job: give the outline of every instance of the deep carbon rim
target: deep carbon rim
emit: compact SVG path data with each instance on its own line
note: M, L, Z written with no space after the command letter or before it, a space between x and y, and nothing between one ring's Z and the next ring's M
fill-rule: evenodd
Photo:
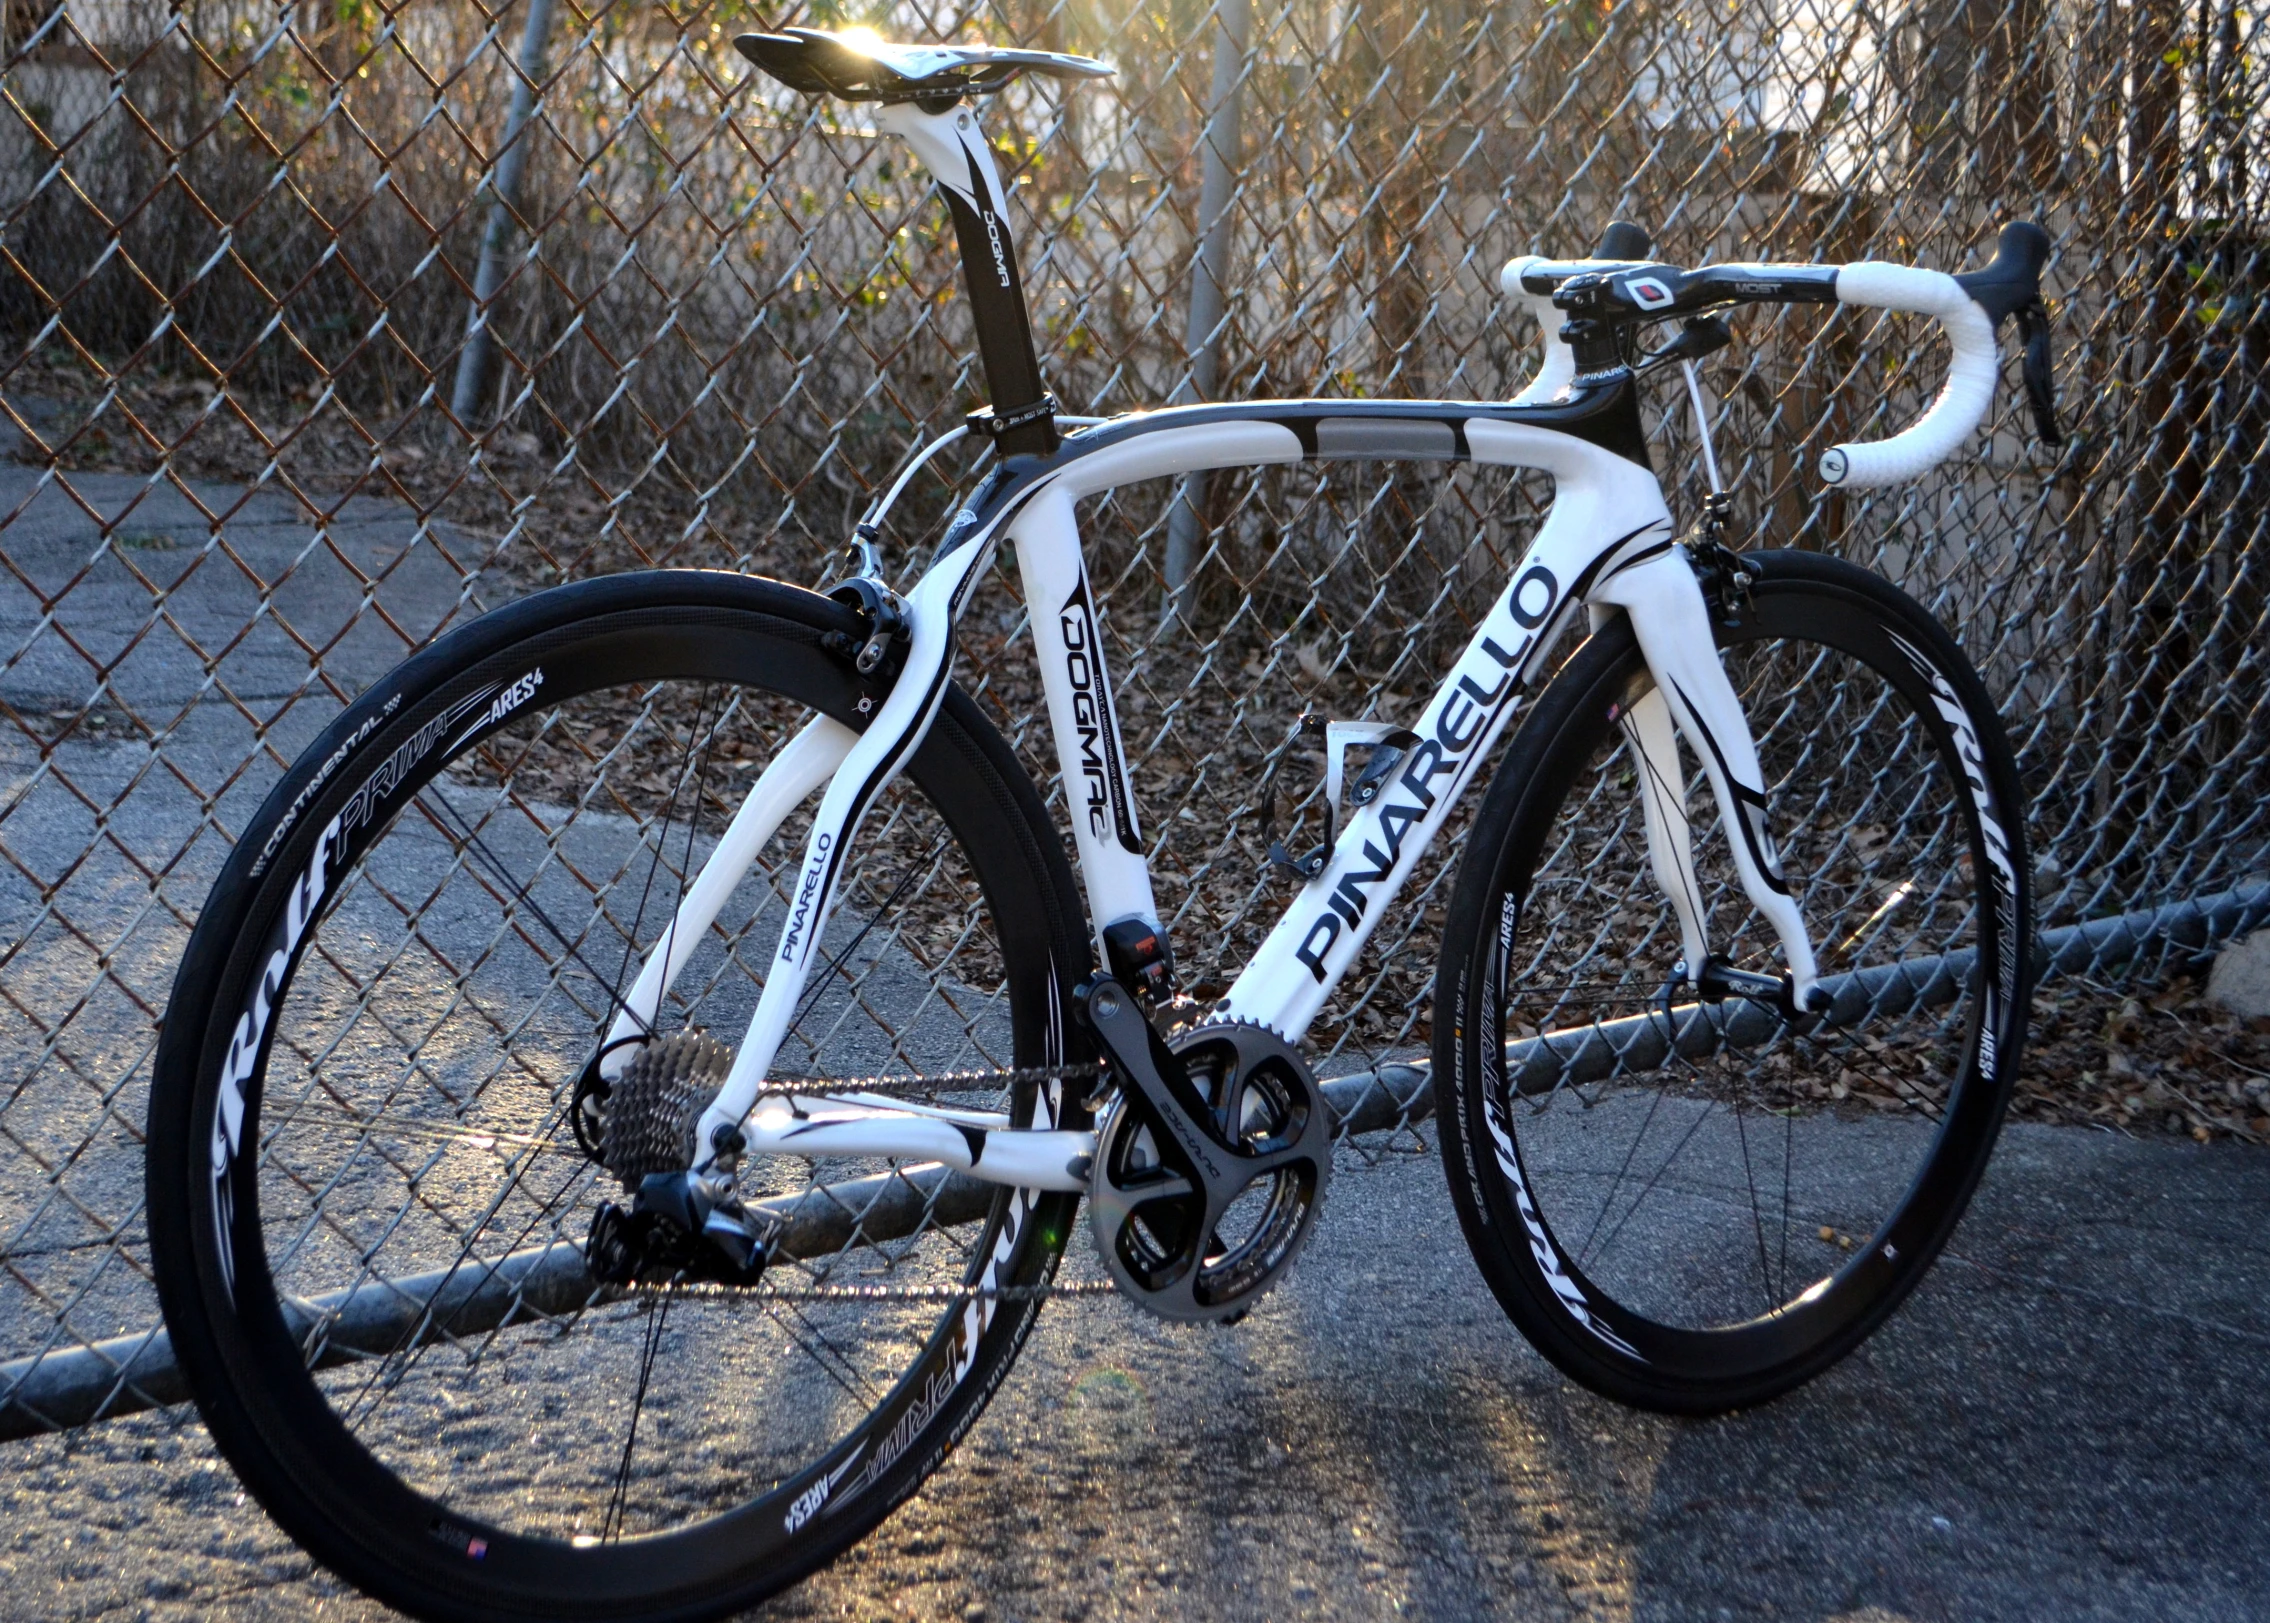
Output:
M1764 633L1815 639L1873 666L1902 701L1951 787L1964 835L1962 868L1989 876L1975 910L1977 955L1960 1032L1961 1061L1928 1142L1913 1144L1913 1171L1877 1224L1820 1224L1817 1244L1838 1246L1820 1274L1783 1272L1792 1288L1767 1310L1696 1325L1633 1309L1630 1269L1607 1282L1583 1242L1631 1217L1608 1199L1587 1206L1556 1188L1585 1163L1554 1167L1522 1120L1531 1096L1515 1091L1500 1035L1522 1033L1527 933L1554 928L1534 883L1568 854L1541 825L1547 806L1558 823L1591 752L1567 743L1571 729L1597 737L1600 713L1644 669L1635 650L1589 674L1588 697L1573 702L1546 771L1558 781L1533 785L1500 853L1493 896L1518 896L1516 932L1495 917L1479 928L1455 989L1461 1056L1481 1118L1464 1123L1469 1162L1489 1167L1498 1227L1521 1238L1530 1295L1579 1358L1643 1382L1744 1382L1836 1353L1871 1328L1921 1276L1962 1209L1996 1132L2022 1033L2025 981L2021 954L2010 947L2025 931L2021 843L2014 889L2000 891L1978 810L2016 829L2002 786L1963 771L1965 727L1998 740L1990 716L1981 729L1971 678L1931 635L1891 620L1886 606L1833 580L1792 579L1785 564L1757 592ZM1666 1119L1638 1114L1648 1078L1629 1077L1596 1090L1614 1097L1594 1119L1622 1110L1641 1121L1634 1146ZM1775 717L1745 694L1766 752ZM1636 1182L1658 1174L1653 1158L1626 1153ZM1801 1202L1784 1193L1779 1207L1784 1237ZM1762 1272L1770 1278L1774 1236L1761 1236ZM1516 963L1509 1003L1505 988L1508 933ZM1683 1254L1675 1248L1650 1266L1669 1273ZM1684 1131L1707 1109L1687 1098ZM1982 1033L1990 1031L1991 1070L1980 1065ZM1804 722L1808 707L1790 702L1789 719ZM1838 569L1815 561L1803 576ZM1945 700L1967 694L1952 718ZM1742 1144L1746 1164L1759 1146Z
M1030 1300L931 1305L928 1345L879 1405L829 1453L751 1502L669 1538L608 1541L583 1550L564 1538L523 1539L482 1519L450 1513L411 1493L353 1441L302 1366L299 1341L278 1303L261 1246L256 1158L239 1152L215 1187L229 1196L196 1224L203 1296L217 1306L234 1286L237 1310L204 1313L222 1372L262 1449L315 1501L356 1501L365 1560L393 1571L377 1588L422 1610L451 1611L401 1587L440 1553L458 1560L467 1586L501 1603L521 1594L530 1612L651 1609L670 1594L697 1615L771 1561L785 1579L847 1541L874 1516L852 1513L864 1502L878 1514L932 1462L934 1427L967 1420L1035 1310ZM214 983L210 1006L227 1011L264 981L271 1009L286 1009L329 894L311 895L310 864L328 849L326 891L337 891L396 812L485 735L452 731L479 694L492 706L541 661L552 661L537 689L563 701L602 685L597 676L580 687L560 674L561 650L593 646L593 627L580 621L516 643L410 698L374 699L346 720L357 745L314 773L315 789L277 798L291 826L261 840L271 871L299 876L283 893L272 883L237 932L241 944ZM960 1275L990 1285L1030 1285L1047 1279L1067 1226L1069 1201L1002 1195ZM676 647L765 629L743 610L705 611L676 607L643 616ZM205 1141L220 1109L222 1068L237 1070L225 1018L206 1036L191 1143ZM334 820L378 779L360 775L375 760L394 776L355 840L341 841ZM1016 1059L1042 1064L1052 1023L1039 1009L1019 1017ZM260 1134L262 1064L249 1071L240 1135ZM797 695L854 718L849 690ZM968 761L930 761L929 772L973 778ZM305 1538L306 1506L271 1505ZM435 738L421 760L403 761L405 741ZM271 972L275 947L295 933L280 973ZM1020 918L1028 936L1043 899L1036 896ZM810 643L814 632L779 624L770 629ZM223 1223L237 1239L227 1252L214 1243ZM339 1528L329 1529L327 1557L338 1563ZM635 630L636 612L609 624ZM273 1033L254 1033L254 1050Z

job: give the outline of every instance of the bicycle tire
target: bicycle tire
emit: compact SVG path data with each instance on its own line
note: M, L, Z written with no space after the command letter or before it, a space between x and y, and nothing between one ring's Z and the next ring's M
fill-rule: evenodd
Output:
M779 737L812 712L858 728L877 693L825 639L857 625L844 606L772 580L674 570L604 578L533 595L454 630L367 691L299 758L240 837L194 929L169 1004L151 1092L146 1183L156 1277L174 1350L218 1446L272 1517L318 1560L373 1596L425 1619L702 1620L744 1609L834 1558L913 1492L977 1416L1020 1350L1070 1231L1077 1197L998 1189L972 1240L937 1219L935 1187L892 1162L871 1175L928 1199L899 1243L851 1240L807 1268L806 1300L766 1306L733 1292L616 1298L599 1291L528 1313L532 1269L552 1267L611 1183L565 1139L567 1093L614 1007L597 995L635 963L675 904L662 870L693 868L694 827L719 752ZM886 1034L895 1052L951 1055L956 1040L1020 1067L1074 1064L1087 1055L1068 1000L1091 960L1084 911L1042 801L1006 743L958 688L865 832L924 888L877 905L847 876L837 925L868 904L889 928L840 954L805 1040L816 1066L883 1051L882 1028L910 998L962 998L960 1039L908 1017ZM754 1001L735 931L765 960L780 927L762 897L711 931L675 993L681 1014ZM391 1345L352 1346L355 1290L306 1305L334 1273L350 1288L415 1277L426 1304ZM450 1281L477 1272L520 1292L524 1319L471 1335ZM680 858L680 784L656 764L701 738ZM875 1279L929 1289L809 1300L829 1280L867 1290ZM1042 1085L1002 1089L1011 1117L1029 1122ZM1052 1102L1065 1126L1083 1122L1077 1087ZM633 1464L642 1419L668 1446ZM782 832L784 872L800 867L803 842ZM562 1176L583 1179L572 1197L540 1195ZM534 873L508 902L517 863Z
M1443 1157L1464 1234L1494 1295L1535 1347L1573 1379L1621 1403L1699 1415L1757 1404L1817 1376L1873 1332L1925 1275L1960 1218L1991 1154L2022 1052L2031 981L2032 926L2019 773L1987 692L1956 644L1915 601L1869 572L1813 553L1767 553L1739 626L1716 631L1760 748L1784 861L1838 1007L1825 1021L1792 1025L1750 1003L1661 997L1681 952L1678 926L1648 871L1635 788L1644 763L1621 729L1653 681L1622 616L1573 652L1516 734L1476 817L1442 936L1435 1043ZM1708 791L1689 764L1688 792L1715 946L1757 973L1776 973L1778 947L1738 887Z

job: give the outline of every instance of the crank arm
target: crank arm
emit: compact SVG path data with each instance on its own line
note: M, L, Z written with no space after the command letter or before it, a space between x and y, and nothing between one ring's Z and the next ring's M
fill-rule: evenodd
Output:
M1252 1160L1221 1136L1209 1107L1198 1093L1181 1061L1168 1049L1128 991L1110 976L1098 973L1078 990L1083 1010L1114 1072L1140 1096L1149 1114L1164 1127L1187 1172L1203 1186L1210 1214L1218 1191L1231 1185L1240 1190L1254 1176Z
M1191 1083L1185 1066L1166 1046L1127 991L1109 976L1097 975L1080 990L1090 1023L1115 1072L1138 1093L1148 1115L1161 1125L1183 1165L1180 1174L1143 1193L1143 1202L1195 1193L1202 1209L1197 1230L1201 1246L1249 1187L1288 1166L1314 1159L1314 1149L1303 1140L1260 1151L1222 1138L1212 1111ZM1195 1287L1197 1269L1178 1286L1185 1294Z

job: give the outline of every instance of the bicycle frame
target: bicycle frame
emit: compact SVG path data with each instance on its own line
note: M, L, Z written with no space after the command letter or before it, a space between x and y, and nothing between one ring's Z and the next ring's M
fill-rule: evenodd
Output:
M956 622L1005 538L1016 548L1093 931L1129 917L1160 924L1078 528L1076 502L1132 482L1211 470L1333 460L1465 461L1551 473L1556 500L1507 584L1411 730L1418 735L1374 797L1344 824L1323 872L1308 880L1231 987L1222 1013L1300 1040L1476 777L1563 629L1581 609L1596 629L1618 610L1629 616L1657 685L1625 718L1651 786L1643 805L1652 866L1679 918L1689 966L1704 964L1708 922L1694 867L1675 733L1687 737L1710 780L1744 889L1777 934L1800 1001L1815 984L1814 957L1775 853L1755 746L1715 651L1706 605L1648 461L1630 372L1570 379L1547 372L1512 402L1267 401L1182 407L1114 418L1058 440L1051 421L997 407L999 462L949 526L933 564L906 598L910 630L902 671L862 732L817 718L762 773L693 883L611 1029L602 1074L616 1075L730 893L794 808L825 786L758 1005L725 1082L696 1129L705 1171L719 1131L738 1127L747 1153L933 1159L991 1181L1032 1189L1084 1190L1093 1134L1060 1128L1046 1099L1042 1125L1011 1131L1006 1116L846 1095L787 1095L766 1080L810 976L842 866L866 812L919 746L947 691ZM926 113L906 104L882 109L878 122L911 139L953 204L991 376L997 352L1030 343L990 151L967 112ZM1013 331L987 321L1014 300Z

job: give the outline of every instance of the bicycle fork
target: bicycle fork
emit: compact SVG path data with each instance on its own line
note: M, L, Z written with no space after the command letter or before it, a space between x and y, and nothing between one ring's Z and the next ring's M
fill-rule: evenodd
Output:
M1654 878L1680 921L1683 978L1707 996L1763 996L1781 1005L1786 1016L1815 1011L1823 1001L1814 953L1789 886L1771 826L1758 753L1736 694L1716 650L1707 605L1691 564L1674 550L1609 577L1590 593L1588 607L1596 630L1616 608L1627 614L1656 684L1618 718L1637 758L1647 848ZM1734 969L1709 949L1707 908L1698 880L1676 737L1687 737L1701 762L1722 816L1741 886L1781 943L1787 968L1785 980Z

